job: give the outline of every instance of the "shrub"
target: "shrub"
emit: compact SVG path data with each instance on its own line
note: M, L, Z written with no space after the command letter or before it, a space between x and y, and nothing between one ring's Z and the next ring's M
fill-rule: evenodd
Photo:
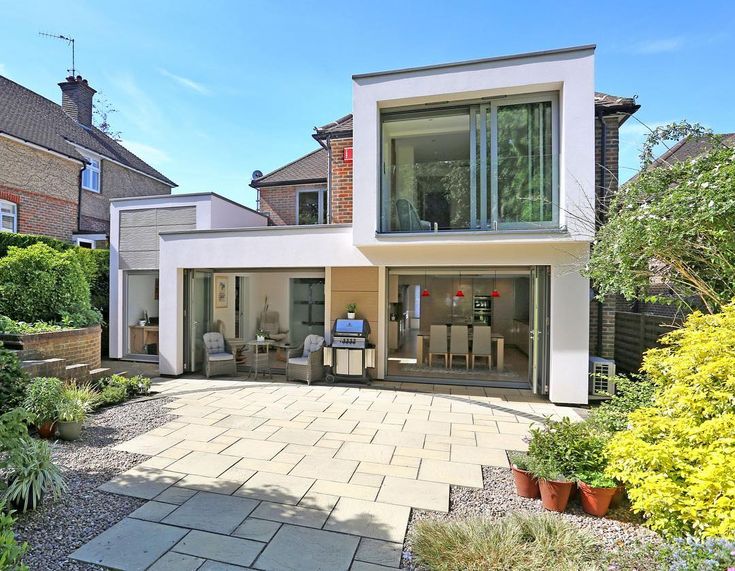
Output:
M719 314L707 315L695 312L687 320L684 327L662 338L663 347L646 352L643 368L657 387L653 405L633 411L629 417L630 429L616 434L608 446L610 461L609 474L625 482L633 510L644 514L650 527L667 535L682 536L688 533L705 537L735 537L735 397L735 303L730 303Z
M10 247L7 256L0 260L0 313L15 319L30 322L44 321L58 323L66 316L77 326L93 324L74 321L77 317L92 319L89 284L79 261L74 251L59 252L44 244L38 243L26 248Z
M20 405L24 397L27 379L25 372L21 368L20 362L14 352L4 347L0 341L0 415Z
M589 422L599 429L611 433L618 432L625 429L628 425L628 417L631 412L652 403L655 386L647 377L638 375L631 378L621 376L615 377L616 393L610 400L604 402L590 413Z
M4 499L22 511L36 508L44 495L50 494L57 499L67 488L58 468L52 461L50 448L47 442L30 438L26 436L18 441L9 466L8 485L3 495Z
M87 384L78 387L71 385L65 387L62 393L61 398L57 405L57 416L59 421L64 422L82 422L98 401L100 395L90 387L92 386Z
M5 513L6 511L4 502L0 501L0 569L8 571L28 571L28 567L22 563L22 558L27 550L27 543L19 545L16 540L13 531L13 527L14 519L11 514Z
M47 422L54 422L57 418L57 405L61 401L64 387L62 381L54 377L36 377L29 383L23 405L30 415L33 423L39 426Z
M520 470L529 470L530 463L531 461L529 455L525 452L508 452L508 458L510 463Z
M103 388L100 393L98 402L99 406L107 406L120 403L126 400L127 394L125 387L118 385L110 385Z
M0 235L0 258L6 256L10 247L14 247L25 248L37 243L42 243L58 251L64 251L75 247L71 244L58 239L45 236L28 234L21 234L9 232L2 232Z
M554 475L574 479L578 473L602 472L606 467L605 447L609 439L608 435L596 429L588 422L573 422L568 417L558 421L547 419L543 428L535 428L531 430L531 440L529 444L530 468L539 478L554 479Z
M662 547L659 554L660 562L670 571L718 571L735 567L735 542L721 539L700 539L690 536L684 538L677 538L671 543Z
M23 321L15 321L6 316L0 315L0 332L11 334L31 334L63 330L62 326L41 321L33 323L27 323Z
M442 522L427 520L418 522L411 544L418 567L439 571L496 571L543 569L568 570L591 569L603 569L598 564L602 557L600 547L592 536L582 531L566 520L545 514L535 515L517 513L496 521L479 520Z

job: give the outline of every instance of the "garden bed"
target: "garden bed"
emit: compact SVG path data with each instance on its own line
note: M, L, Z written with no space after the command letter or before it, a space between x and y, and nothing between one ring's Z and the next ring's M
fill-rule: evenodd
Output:
M18 516L15 528L18 540L28 542L29 549L24 561L31 570L88 570L101 568L66 559L70 553L122 519L143 504L144 500L102 492L95 489L116 475L133 467L145 460L146 456L113 450L116 445L164 424L174 418L164 406L171 399L142 397L101 411L88 417L80 440L72 442L56 441L51 444L53 459L60 468L70 490L58 500L46 502L36 510Z
M404 544L404 552L410 555L412 542L418 522L423 520L444 521L464 521L478 518L496 520L512 513L549 513L542 507L540 499L528 499L517 496L515 490L510 469L494 467L482 467L484 488L480 489L451 486L450 491L450 508L447 514L432 511L412 510L408 531ZM553 516L563 519L593 535L605 548L611 551L616 548L634 548L640 544L658 542L658 535L643 527L640 520L625 507L619 507L611 510L606 518L597 518L585 514L577 502L571 501L565 513L554 513ZM409 561L404 557L403 568L412 569ZM640 571L657 567L645 567L642 561Z

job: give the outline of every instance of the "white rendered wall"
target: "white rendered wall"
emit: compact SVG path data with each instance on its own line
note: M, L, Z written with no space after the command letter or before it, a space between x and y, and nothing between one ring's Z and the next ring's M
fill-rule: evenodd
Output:
M487 97L554 91L559 92L559 178L560 224L567 227L573 239L591 240L590 228L594 228L594 49L590 47L564 53L529 56L443 68L439 70L427 69L353 79L354 166L353 181L354 243L360 247L384 243L392 238L377 237L380 176L380 109L439 102L468 100ZM484 240L496 240L494 233L485 233Z

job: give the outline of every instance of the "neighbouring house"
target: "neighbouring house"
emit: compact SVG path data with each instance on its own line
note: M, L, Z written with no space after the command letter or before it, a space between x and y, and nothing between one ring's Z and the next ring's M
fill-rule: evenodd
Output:
M590 282L581 275L594 236L598 206L617 188L618 128L638 107L634 100L594 92L594 45L570 48L352 76L353 113L320 128L313 135L321 148L264 176L256 171L251 185L258 190L258 214L228 203L210 219L196 207L184 229L155 229L158 239L148 242L150 259L155 257L160 298L155 307L160 372L171 376L202 369L202 333L219 329L234 345L253 338L265 319L294 347L312 332L331 341L333 320L345 316L347 304L356 303L358 316L370 324L369 342L376 348L372 378L402 381L527 388L561 403L587 403L591 337L612 335L604 305L590 304ZM183 197L164 197L112 202L112 249L119 262L112 267L111 290L118 311L111 313L111 357L135 358L130 342L133 337L131 278L138 272L123 259L139 259L126 242L132 219L147 211L148 224L177 210ZM248 224L224 223L225 211L247 217ZM492 333L482 344L473 333L488 324ZM284 341L273 354L273 366L282 365ZM599 308L601 327L593 326ZM464 333L472 342L461 348Z
M176 184L93 125L93 99L96 92L82 76L68 77L61 84L61 105L54 102L0 75L0 207L2 211L2 230L51 236L86 247L106 247L110 229L109 200L122 197L169 194Z

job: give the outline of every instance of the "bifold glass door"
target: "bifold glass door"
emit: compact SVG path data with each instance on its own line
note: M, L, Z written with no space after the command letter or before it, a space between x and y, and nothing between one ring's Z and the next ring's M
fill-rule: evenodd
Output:
M500 230L558 226L558 124L557 95L500 98L487 103L439 109L385 113L382 119L381 232L449 231L456 230Z
M549 338L549 307L550 281L549 268L545 266L534 266L531 273L532 293L529 335L529 363L531 386L534 393L539 394L548 394Z
M186 272L185 287L185 324L186 332L185 355L185 370L190 371L198 371L202 366L204 348L203 343L203 334L210 331L212 319L212 288L213 272L204 270L190 270Z

